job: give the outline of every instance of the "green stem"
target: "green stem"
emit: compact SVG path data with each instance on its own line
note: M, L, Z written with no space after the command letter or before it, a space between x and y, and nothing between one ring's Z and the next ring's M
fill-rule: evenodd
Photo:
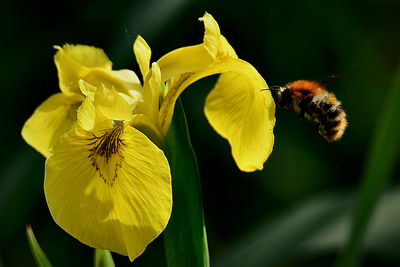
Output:
M98 249L96 248L94 251L94 267L115 267L115 265L110 251L106 250Z
M179 99L176 104L174 116L168 133L166 137L164 151L168 159L171 168L173 195L173 208L171 217L168 225L164 233L164 239L167 262L169 267L204 266L209 266L209 258L207 240L205 228L201 193L200 178L195 154L191 145L184 110Z

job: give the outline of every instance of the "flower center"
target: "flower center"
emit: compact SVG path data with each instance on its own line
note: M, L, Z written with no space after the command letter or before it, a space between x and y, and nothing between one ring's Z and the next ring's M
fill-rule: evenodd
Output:
M90 154L89 156L92 166L94 166L105 183L112 186L116 179L118 170L122 165L123 158L123 150L124 140L120 137L124 130L124 125L117 125L112 128L102 131L98 136L94 134L92 138L87 140L93 141L88 144L91 148L89 150Z

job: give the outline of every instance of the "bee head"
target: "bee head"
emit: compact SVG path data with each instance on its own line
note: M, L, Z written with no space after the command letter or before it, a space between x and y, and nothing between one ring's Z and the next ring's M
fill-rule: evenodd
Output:
M284 86L271 86L267 89L263 89L260 91L264 91L267 90L271 91L272 95L274 99L274 100L279 102L281 97L282 92L286 89L288 89Z

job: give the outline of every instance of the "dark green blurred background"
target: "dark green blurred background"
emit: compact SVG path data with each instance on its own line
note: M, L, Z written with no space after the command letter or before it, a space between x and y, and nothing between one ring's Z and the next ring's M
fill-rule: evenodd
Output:
M213 266L330 266L345 243L362 171L372 134L399 61L400 35L399 0L341 1L200 1L169 0L133 1L55 1L48 5L35 1L12 2L3 0L0 20L2 40L1 45L1 99L0 112L3 122L1 129L0 192L0 266L35 266L25 236L25 224L31 224L39 242L54 266L91 266L93 261L93 250L81 244L55 225L47 209L42 188L44 167L44 157L25 144L20 135L21 127L37 106L49 96L59 91L56 69L53 62L54 46L66 43L88 44L103 48L114 63L114 69L130 68L139 73L132 51L132 44L137 34L142 35L152 48L154 61L167 52L178 47L202 43L203 25L196 20L207 11L218 21L222 32L241 58L253 64L270 85L280 85L298 79L322 80L332 74L356 72L328 86L343 103L348 114L349 126L342 140L329 145L318 137L309 124L301 122L298 117L281 110L276 112L275 143L274 150L263 171L250 174L242 173L237 169L231 157L228 143L217 135L208 124L203 113L204 100L217 77L204 79L188 88L183 95L193 146L197 155L200 171L211 261ZM394 170L383 196L380 200L364 241L363 266L400 266L400 212L399 167ZM158 238L132 265L126 257L113 254L117 266L165 266L162 238Z

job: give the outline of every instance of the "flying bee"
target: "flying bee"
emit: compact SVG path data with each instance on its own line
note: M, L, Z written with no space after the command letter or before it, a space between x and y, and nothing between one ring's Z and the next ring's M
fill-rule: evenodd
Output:
M328 142L336 141L341 138L348 123L346 118L346 114L340 102L333 93L327 91L323 83L319 83L314 81L304 80L300 80L289 83L284 86L273 86L268 89L262 89L271 91L277 105L289 111L299 113L301 119L307 118L312 122L318 134Z

